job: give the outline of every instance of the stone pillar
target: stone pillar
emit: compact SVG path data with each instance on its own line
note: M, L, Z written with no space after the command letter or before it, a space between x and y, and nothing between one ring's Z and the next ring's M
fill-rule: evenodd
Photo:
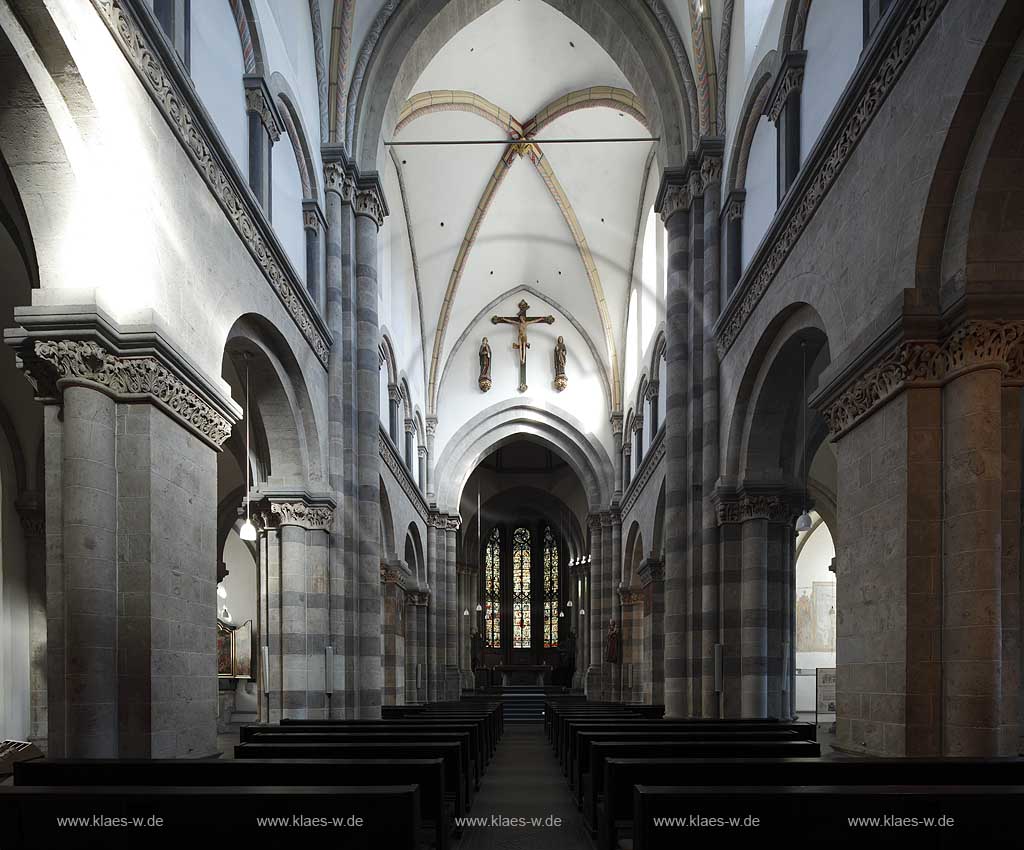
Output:
M30 490L19 495L15 506L20 519L25 545L25 560L28 583L30 674L30 740L46 752L48 731L47 706L47 609L45 507L38 493Z
M324 147L325 196L328 223L325 292L326 322L334 340L328 363L328 479L338 505L330 538L330 642L334 650L334 690L330 700L330 716L336 718L355 718L355 674L357 607L356 589L357 523L356 441L355 436L355 317L354 284L355 274L354 217L351 205L355 182L343 150Z
M622 449L621 456L621 465L624 489L628 489L632 479L632 448L631 443L625 443Z
M687 597L685 552L688 534L687 427L689 372L689 218L690 192L685 174L680 170L667 170L663 176L655 206L667 228L666 363L666 469L665 520L666 542L665 585L665 701L667 717L681 717L686 715L686 609Z
M750 517L743 522L741 528L741 591L740 595L741 701L741 716L747 718L762 718L767 716L767 666L768 644L767 624L768 608L767 543L767 521L762 517Z
M942 630L943 756L998 756L1000 752L1002 677L1002 441L1002 372L995 364L956 376L942 388L944 513L942 551Z
M602 667L603 699L613 701L618 691L617 677L621 666L621 616L619 612L619 597L618 593L620 576L615 569L616 559L613 545L613 520L609 511L601 514L602 560L601 568L603 579L601 603L602 645L601 657ZM606 660L606 643L610 620L615 620L620 632L619 662L613 663Z
M1021 530L1022 394L1019 386L1004 386L1002 392L1002 574L1001 579L1002 601L1002 707L1000 723L1000 755L1016 755L1019 751L1019 715L1022 705L1019 690L1021 683L1021 647L1020 634Z
M633 420L632 443L635 469L638 473L643 461L644 445L643 433L644 419L643 415L635 415Z
M328 534L334 520L333 500L329 495L314 499L288 493L265 495L255 507L253 520L262 529L259 568L260 622L255 624L262 643L267 646L271 669L261 682L269 693L266 699L261 695L265 710L264 718L276 723L282 718L323 719L328 716L325 667L330 625L328 602L329 577L328 562L329 545ZM262 664L257 652L256 665Z
M778 169L777 177L778 199L780 203L799 172L800 162L801 92L806 54L801 51L788 53L783 58L766 102L766 113L778 131L777 163Z
M611 608L608 619L613 619L617 622L620 632L620 642L619 661L610 667L610 680L611 688L608 698L614 701L622 701L622 678L624 670L625 655L623 647L625 635L623 630L622 587L622 566L621 515L616 510L609 513L609 527L605 541L610 562L608 573L611 577L609 603Z
M421 492L426 493L427 469L428 459L426 446L420 445L418 448L418 483Z
M638 574L645 594L644 625L644 681L643 701L657 705L664 702L664 566L658 559L648 558L642 561L638 567Z
M44 405L46 505L47 657L47 744L50 757L144 757L209 756L216 750L215 598L216 450L228 436L237 410L211 386L180 376L181 355L156 336L137 331L131 341L146 345L145 354L125 345L125 331L94 314L82 311L71 334L87 334L87 339L59 336L67 307L56 318L37 307L30 313L15 312L20 327L5 334Z
M404 586L404 572L401 563L389 563L381 566L382 618L383 649L382 660L384 680L382 705L403 705L406 701L406 663L405 659L407 647L404 628L404 614L406 610L406 596Z
M472 636L473 624L478 620L475 611L476 602L474 590L478 583L478 570L470 564L459 564L459 568L460 602L457 610L460 627L460 636L459 640L461 688L471 690L475 688L475 679L472 668Z
M374 177L358 180L353 200L355 219L355 300L356 424L358 455L358 601L359 607L358 642L358 717L379 719L383 679L381 656L380 544L379 537L380 510L379 493L380 469L379 444L379 346L377 256L378 231L387 212L379 182Z
M415 475L417 461L415 447L415 424L413 419L407 418L404 423L404 457L405 463L411 475Z
M426 665L425 669L427 701L432 702L440 701L443 690L443 680L444 656L439 654L439 637L441 633L443 616L441 610L443 595L440 589L441 569L444 560L438 560L438 537L443 538L443 531L439 530L436 515L431 515L428 520L427 531L427 570L430 598L427 614Z
M708 718L721 717L719 696L715 690L715 646L720 642L719 595L720 580L718 516L713 496L720 471L719 442L719 363L714 334L708 332L703 335L702 362L702 482L700 547L701 561L700 649L698 653L701 681L699 715ZM713 151L702 160L700 174L703 193L703 220L704 236L702 309L703 321L711 328L720 313L719 246L721 155ZM653 415L657 415L657 398L656 393L651 404Z
M428 502L434 502L436 495L436 490L434 480L434 475L433 462L435 458L435 436L437 425L437 420L436 416L427 416L425 422L427 457L425 483L424 488Z
M603 690L604 625L606 628L606 620L603 603L604 589L607 578L604 572L603 543L600 514L592 514L588 519L591 555L590 570L590 603L587 608L590 628L589 655L585 686L588 699L592 701L600 701L604 699Z
M649 381L646 394L647 404L647 411L646 416L650 423L648 434L652 445L660 427L658 405L659 383L656 376Z
M271 188L272 184L271 165L271 147L280 139L283 123L273 98L263 78L255 74L243 77L249 132L249 185L258 201L269 217L272 206Z
M691 202L689 218L690 258L689 286L690 290L688 404L686 409L688 450L687 456L688 472L688 532L685 549L687 598L686 659L686 715L693 717L699 716L702 704L702 589L703 560L702 543L703 513L703 459L702 452L703 430L703 352L706 320L703 313L704 261L704 200L699 171L691 168L688 174Z
M460 522L458 517L446 516L444 540L445 550L445 572L444 576L446 591L445 607L446 617L446 635L445 699L450 700L459 700L461 693L460 653L459 648L459 621L461 617L461 610L458 606L456 553L457 549L457 533Z
M721 293L723 305L734 290L740 279L742 271L742 224L745 202L745 191L735 190L726 195L720 219L722 276Z
M65 728L51 730L51 756L77 758L117 758L121 752L119 733L129 719L119 717L118 611L119 601L117 546L116 404L112 398L89 386L68 386L63 393L63 509L62 514L63 580L60 603L64 613L63 640L52 642L64 669Z
M623 417L621 411L612 414L610 419L614 448L613 457L622 459L623 437ZM624 478L626 471L620 464L614 464L614 500L619 501L625 485Z
M317 200L304 200L302 204L306 252L305 277L306 288L311 300L318 310L324 310L322 286L323 260L323 237L328 224Z
M422 703L427 701L426 623L427 617L428 594L424 591L414 591L406 594L406 615L405 624L406 646L406 703Z
M388 407L389 416L388 421L388 432L393 444L397 447L399 446L399 431L401 390L399 386L394 384L389 384L388 389L389 402Z

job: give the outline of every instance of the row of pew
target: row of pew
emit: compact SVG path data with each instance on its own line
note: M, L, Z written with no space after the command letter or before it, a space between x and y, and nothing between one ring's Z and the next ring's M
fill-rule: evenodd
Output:
M262 847L294 847L295 840L325 838L331 846L409 850L448 850L456 834L455 818L467 814L503 731L502 704L491 699L467 698L457 702L388 707L381 720L283 720L281 724L243 726L233 759L169 760L33 760L15 765L14 785L0 788L0 847L137 847L140 841L195 840L203 830L257 839ZM200 839L202 847L214 839Z
M595 703L576 697L555 697L545 701L545 731L585 823L601 850L665 850L701 840L713 840L715 848L750 848L751 840L816 841L839 847L902 846L918 841L929 847L961 847L982 837L996 847L1024 847L1014 808L1024 800L1024 759L973 759L821 757L813 724L774 720L664 719L662 706Z

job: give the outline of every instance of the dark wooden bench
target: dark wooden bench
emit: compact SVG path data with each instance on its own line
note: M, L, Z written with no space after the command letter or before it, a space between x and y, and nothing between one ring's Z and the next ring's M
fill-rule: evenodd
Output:
M443 759L354 759L277 761L271 760L170 759L136 760L34 760L15 767L14 785L55 786L304 786L415 785L419 787L422 827L431 832L431 841L438 850L446 850L453 826L451 805L446 805Z
M843 848L893 848L922 847L952 850L974 847L1020 848L1021 842L1018 804L1024 804L1024 786L772 786L734 786L661 787L639 785L634 788L634 827L633 850L677 850L682 846L712 845L717 850L749 850L753 840L760 846L790 846L798 835L801 845ZM726 826L704 826L691 822L690 817L726 818ZM654 818L686 818L685 826L655 826ZM850 818L879 818L879 826L854 825ZM747 818L758 818L757 828L731 824L729 818L739 818L740 824ZM953 825L938 826L940 818L952 818ZM918 819L917 826L901 825L912 818Z
M322 731L356 731L379 732L386 731L413 732L417 731L464 732L470 735L470 758L476 763L478 774L482 776L485 771L489 756L481 724L470 721L425 718L417 720L401 719L377 720L343 720L283 721L281 725L253 725L243 726L240 731L240 741L244 742L259 731L277 731L290 732L297 729L309 732Z
M635 712L612 710L593 711L565 712L556 715L552 721L550 739L553 750L557 753L562 751L567 734L569 723L575 720L580 721L590 720L596 722L600 721L613 722L617 720L636 719L644 719L643 715Z
M736 732L789 731L795 738L806 740L816 740L816 729L814 724L799 722L786 722L736 719L732 720L653 720L640 718L608 721L570 720L567 725L567 733L560 756L564 773L568 775L570 767L578 757L579 732L605 732L682 731L702 732L716 735L725 732Z
M713 731L694 730L685 726L676 728L670 724L665 728L652 728L648 729L600 731L581 730L577 733L575 757L570 764L570 790L579 793L582 787L583 777L591 772L591 747L594 742L641 742L655 740L687 742L714 741L732 741L741 742L770 741L777 742L802 740L793 730L748 729Z
M637 758L606 758L604 764L603 796L598 801L598 850L614 850L621 834L631 834L635 785L669 786L674 785L688 786L700 783L725 786L733 783L747 785L882 785L903 784L1024 785L1024 759L919 759L915 758L829 759L806 758L772 759L723 758L719 759Z
M164 847L176 842L183 846L206 847L221 837L230 842L243 841L257 847L294 847L310 841L353 850L376 850L381 847L416 850L419 830L419 789L413 785L353 787L265 786L246 787L234 786L158 787L134 786L0 786L0 820L3 848L105 848ZM280 818L287 826L260 825L256 818ZM324 825L296 823L296 818L324 818ZM83 818L76 826L59 825L58 818ZM126 819L120 826L101 818ZM332 818L340 818L340 825L333 825ZM361 818L359 827L350 818Z
M468 793L469 783L461 767L460 750L458 741L409 743L387 742L381 743L351 742L312 743L292 741L287 743L250 743L235 745L235 759L280 760L313 759L426 759L441 758L444 763L446 792L451 795L455 813L459 815L468 813L471 803Z
M465 778L467 800L471 802L474 790L479 787L479 769L471 754L470 734L466 732L450 731L336 731L328 729L313 731L305 731L300 728L293 731L281 730L255 732L247 743L386 743L423 743L453 741L459 744L460 769Z
M740 740L734 739L710 740L646 739L629 741L611 740L590 742L590 770L582 777L578 800L583 811L585 823L592 833L596 833L597 812L596 801L603 794L604 760L610 757L638 757L706 758L737 757L750 759L795 757L812 758L820 756L820 748L816 742L800 740Z

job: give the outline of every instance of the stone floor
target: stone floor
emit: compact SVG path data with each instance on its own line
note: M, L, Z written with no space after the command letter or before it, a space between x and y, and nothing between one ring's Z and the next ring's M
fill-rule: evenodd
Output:
M555 850L591 850L593 844L584 827L581 813L575 807L566 782L544 734L543 725L539 724L506 724L502 739L474 800L471 817L486 819L486 825L467 826L463 836L455 845L456 850ZM525 819L527 826L513 826L503 819ZM532 826L532 820L538 818L542 826Z

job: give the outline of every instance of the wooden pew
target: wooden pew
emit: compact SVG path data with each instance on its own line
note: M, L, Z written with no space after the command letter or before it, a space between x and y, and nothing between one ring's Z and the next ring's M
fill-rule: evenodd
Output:
M639 785L634 787L634 825L633 850L677 850L682 846L699 847L712 842L715 850L749 850L752 840L759 846L791 846L796 835L805 846L892 848L923 847L951 850L973 847L1021 847L1018 804L1024 804L1024 785L932 786L912 785L882 786L734 786L663 787ZM727 825L702 827L690 821L690 816L725 817ZM687 818L686 826L654 826L655 817ZM732 826L727 819L758 817L758 827ZM852 824L850 818L878 817L881 825L874 827ZM917 826L905 825L910 818L918 819ZM931 825L925 825L924 818L932 818Z
M135 760L92 759L82 760L36 760L26 763L15 770L14 781L17 786L237 786L359 786L418 785L423 828L431 832L431 840L436 850L447 850L452 829L451 806L446 804L443 759L351 759L278 761L270 760L169 759Z
M229 840L251 842L254 847L292 847L311 841L353 850L376 850L381 847L416 850L419 830L419 790L413 785L349 787L274 786L234 787L205 786L156 788L143 786L91 787L0 786L0 824L3 831L3 848L130 848L168 846L173 842L186 846L208 846L217 835ZM282 818L289 826L259 826L256 818ZM82 818L89 826L59 826L57 818ZM296 824L295 817L324 818L325 826ZM362 818L362 827L343 825L348 817ZM125 819L123 826L95 819L99 817ZM335 816L342 819L341 826L328 825Z
M557 754L563 748L569 723L573 720L600 720L613 721L619 719L644 719L643 715L639 713L617 709L586 709L588 710L561 712L556 714L552 719L550 739L554 750Z
M589 775L591 770L591 747L594 742L620 741L625 742L641 742L653 740L678 741L684 742L691 741L791 741L802 740L793 730L753 729L729 729L718 731L695 730L688 726L675 727L669 722L666 727L631 730L596 731L582 730L577 733L577 747L574 760L570 763L570 790L580 793L583 786L583 777Z
M598 850L614 850L622 832L631 833L635 785L665 786L706 784L711 785L862 785L903 784L1024 785L1024 759L920 759L916 758L828 759L807 758L759 759L733 758L708 759L650 758L607 758L604 762L603 798L598 801Z
M468 732L447 731L441 732L417 731L334 731L329 729L314 731L287 731L283 728L275 731L261 731L253 734L249 743L403 743L456 742L459 746L460 769L466 783L466 799L471 803L474 791L479 785L478 767L471 757L470 736Z
M590 742L590 771L582 777L578 801L583 811L585 823L592 832L596 832L597 811L595 802L603 792L604 760L610 757L652 757L697 758L739 757L751 759L795 757L814 758L821 755L818 743L801 740L739 740L735 739L711 740L648 739L630 741L612 740Z
M325 731L372 731L384 732L388 731L411 732L417 731L464 732L470 735L470 758L476 763L478 778L485 772L489 756L481 724L471 721L454 720L446 718L426 718L417 720L403 719L375 720L299 720L282 721L281 725L256 724L243 726L240 731L240 742L244 742L259 731L281 731L304 730L308 732Z
M739 732L784 731L792 732L794 737L805 740L816 740L816 726L810 723L736 719L732 720L700 720L692 719L670 720L652 720L631 718L619 720L588 720L572 719L567 724L567 730L562 752L563 770L567 776L570 767L578 757L579 732L635 732L664 730L705 732L712 734L733 731Z
M291 741L286 743L250 743L235 745L235 759L280 760L313 759L426 759L441 758L444 763L446 792L451 795L455 813L460 815L468 813L471 802L468 792L469 783L462 769L459 743L455 741L409 743L387 742L382 743L350 742L312 743Z

